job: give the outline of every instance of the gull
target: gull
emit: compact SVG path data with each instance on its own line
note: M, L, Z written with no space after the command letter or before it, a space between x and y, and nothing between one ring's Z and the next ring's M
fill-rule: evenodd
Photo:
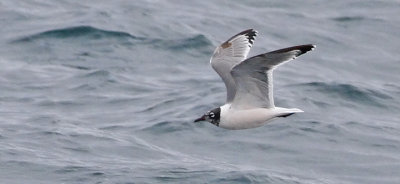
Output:
M315 45L310 44L294 46L273 51L251 57L246 59L249 52L254 42L257 32L251 28L235 35L216 48L210 60L211 66L219 75L222 79L227 89L227 93L226 104L208 111L202 116L193 122L207 121L219 127L233 130L254 128L259 127L271 121L280 117L287 117L296 113L304 112L296 108L289 108L275 107L273 95L273 70L280 65L294 59L303 54L314 49Z

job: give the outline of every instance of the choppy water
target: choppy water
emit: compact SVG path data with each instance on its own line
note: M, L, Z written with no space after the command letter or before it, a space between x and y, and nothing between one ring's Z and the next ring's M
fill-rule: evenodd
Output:
M179 1L146 0L88 1L2 0L0 7L0 183L286 183L400 183L400 51L400 2L395 0L283 1ZM209 66L209 59L215 47L231 36L247 28L254 28L260 32L250 55L299 44L314 43L317 49L277 69L275 73L275 101L278 106L300 108L306 112L285 118L256 129L233 131L224 130L207 123L193 125L192 121L207 110L223 104L225 99L225 88L219 77Z

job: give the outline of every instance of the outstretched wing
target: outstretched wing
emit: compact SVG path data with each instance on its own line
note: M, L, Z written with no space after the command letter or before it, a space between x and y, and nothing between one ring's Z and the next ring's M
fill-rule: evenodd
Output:
M227 103L231 102L234 98L236 89L234 80L231 74L232 67L244 60L247 56L254 41L257 32L253 29L249 29L239 33L228 40L216 48L212 57L211 58L210 62L214 70L217 72L224 82L227 89Z
M257 107L264 108L273 108L274 107L273 91L272 74L274 68L286 62L294 59L298 56L303 54L315 48L315 45L303 45L286 48L270 52L252 57L234 66L231 73L236 83L236 89L235 96L232 103L232 108L240 109L257 108Z

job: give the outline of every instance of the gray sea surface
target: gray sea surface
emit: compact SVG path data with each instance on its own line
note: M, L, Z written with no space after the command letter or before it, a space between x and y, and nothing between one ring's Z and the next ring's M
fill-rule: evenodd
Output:
M259 0L246 1L124 0L69 1L65 0L1 0L0 8L0 183L15 184L80 183L117 184L140 183L260 183L285 184L400 184L400 0L339 0L335 1ZM235 131L224 130L209 123L194 124L193 120L208 110L225 104L225 85L209 65L210 56L218 45L237 33L252 27L259 32L250 56L286 47L303 44L317 44L316 49L276 69L274 73L274 93L276 106L302 109L306 112L276 120L259 128Z

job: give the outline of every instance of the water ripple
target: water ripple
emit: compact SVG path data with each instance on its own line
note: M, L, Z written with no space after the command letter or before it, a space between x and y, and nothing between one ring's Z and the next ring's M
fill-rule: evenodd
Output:
M63 39L74 38L85 37L89 39L115 38L126 39L144 40L144 38L134 36L128 33L119 31L113 31L105 30L97 28L90 26L84 25L82 26L70 27L46 31L28 36L21 38L18 39L13 41L14 43L25 42L30 42L42 39L47 39L51 38L56 39Z
M309 83L305 83L301 85L316 91L323 93L324 95L328 95L332 97L338 98L368 105L374 105L382 107L386 106L381 101L383 100L388 100L393 98L388 95L374 89L370 89L357 86L350 84L327 83L321 82L311 82Z

